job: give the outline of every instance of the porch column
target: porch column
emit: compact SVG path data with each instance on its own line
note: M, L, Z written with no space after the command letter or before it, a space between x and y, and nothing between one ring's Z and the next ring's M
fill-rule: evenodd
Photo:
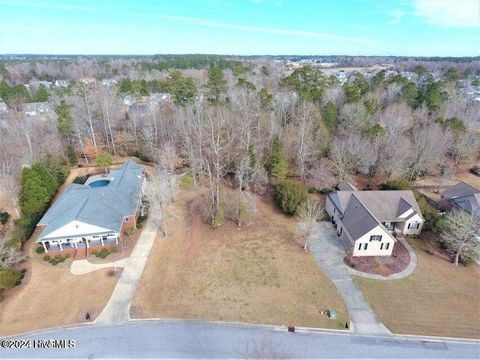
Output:
M100 238L102 246L104 246L104 242L103 237L102 235Z
M86 245L86 247L89 248L90 246L89 247L89 242L88 238L85 239Z
M118 236L115 236L115 241L118 246Z
M73 243L75 248L78 249L78 244L76 240L72 240Z
M63 250L63 248L60 240L57 241L61 251Z
M43 247L45 251L46 254L48 251L47 247L46 246L45 242L42 242Z

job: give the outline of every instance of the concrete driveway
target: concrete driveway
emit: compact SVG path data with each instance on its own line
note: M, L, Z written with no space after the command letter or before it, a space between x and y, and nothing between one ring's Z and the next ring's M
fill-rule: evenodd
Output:
M310 240L310 252L320 266L327 274L333 282L339 291L347 307L354 333L365 335L391 335L390 331L380 322L371 308L365 300L361 292L355 285L351 279L346 266L343 261L346 254L347 246L342 239L337 236L333 225L329 222L320 222Z

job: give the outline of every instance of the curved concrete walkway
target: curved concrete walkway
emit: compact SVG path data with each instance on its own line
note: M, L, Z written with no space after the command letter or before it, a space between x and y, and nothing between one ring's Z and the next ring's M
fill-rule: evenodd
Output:
M403 270L397 273L386 276L361 272L350 267L346 266L348 271L350 275L353 275L371 279L385 281L402 279L410 275L415 269L417 265L417 257L414 251L408 242L402 237L397 239L405 246L409 253L410 257L410 261L407 267Z
M90 263L87 259L73 261L70 268L70 272L74 275L81 275L85 274L104 268L117 267L124 268L129 258L125 258L114 262L99 264Z
M361 292L352 281L343 260L346 250L343 240L337 236L332 224L328 222L320 222L317 226L316 230L309 241L310 249L312 255L321 267L327 274L339 291L347 307L349 313L352 329L356 334L367 335L392 335L390 331L380 322L364 298Z
M147 261L155 240L158 231L160 227L160 215L156 216L152 214L148 219L119 279L110 299L106 306L94 322L101 324L110 324L124 322L130 320L130 307Z

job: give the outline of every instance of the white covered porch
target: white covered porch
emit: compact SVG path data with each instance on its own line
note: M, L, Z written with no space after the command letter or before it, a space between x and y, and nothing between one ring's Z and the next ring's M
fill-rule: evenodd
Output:
M114 244L118 245L120 239L118 233L107 233L109 234L104 234L89 236L75 238L53 239L40 239L38 242L42 244L46 253L53 251L75 250L81 248L89 248L93 246L104 246Z

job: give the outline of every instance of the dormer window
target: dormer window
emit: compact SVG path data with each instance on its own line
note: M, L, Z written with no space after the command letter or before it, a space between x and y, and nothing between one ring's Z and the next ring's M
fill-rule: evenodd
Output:
M407 228L410 229L418 229L420 225L420 223L416 221L409 223Z
M382 239L382 235L371 235L370 238L369 242L370 240L370 242L373 241L381 241Z

